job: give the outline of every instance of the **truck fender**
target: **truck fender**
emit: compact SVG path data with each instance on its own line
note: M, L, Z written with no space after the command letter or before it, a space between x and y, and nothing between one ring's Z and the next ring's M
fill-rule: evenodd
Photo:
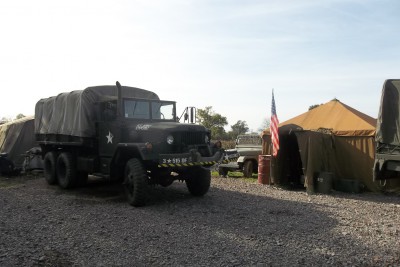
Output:
M118 144L113 157L112 160L114 162L120 162L118 161L126 162L131 158L137 158L144 159L145 156L141 148L141 144L138 144L134 143L132 144Z
M111 164L110 169L111 176L116 177L119 179L122 179L125 168L125 166L128 160L132 158L138 158L142 160L144 157L143 153L140 148L140 144L118 144L116 148L115 152L111 160Z
M244 163L244 162L249 160L253 160L257 161L255 158L250 156L251 157L247 156L239 156L238 160L237 158L237 163Z

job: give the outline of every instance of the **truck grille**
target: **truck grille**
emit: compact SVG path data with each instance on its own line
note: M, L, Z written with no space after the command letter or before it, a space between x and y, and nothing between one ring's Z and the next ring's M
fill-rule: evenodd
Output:
M176 141L176 144L193 145L204 144L205 142L205 133L203 132L179 132L174 134L174 137Z

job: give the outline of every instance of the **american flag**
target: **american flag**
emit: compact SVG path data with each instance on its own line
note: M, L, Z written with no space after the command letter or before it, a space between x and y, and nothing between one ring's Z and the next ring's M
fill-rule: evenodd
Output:
M272 98L271 117L271 121L270 128L271 132L272 152L272 153L274 157L278 155L277 154L279 149L279 142L278 125L279 123L278 118L276 113L276 109L274 97L274 93L272 90Z

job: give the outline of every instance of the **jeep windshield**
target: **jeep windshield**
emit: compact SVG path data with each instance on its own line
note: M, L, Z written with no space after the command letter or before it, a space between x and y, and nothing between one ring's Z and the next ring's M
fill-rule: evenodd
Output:
M176 113L175 102L169 101L155 101L140 99L124 99L124 105L123 103L124 113L124 117L130 119L158 120L175 121L176 117Z

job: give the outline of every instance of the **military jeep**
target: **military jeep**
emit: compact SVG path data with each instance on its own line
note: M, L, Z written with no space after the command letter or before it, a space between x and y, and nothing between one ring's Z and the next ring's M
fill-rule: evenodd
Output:
M218 165L218 171L220 176L226 177L229 171L238 171L243 172L243 177L252 177L253 173L258 173L258 158L262 153L262 138L258 135L249 134L247 135L240 135L236 138L236 142L235 149L230 151L232 152L226 151L225 155L229 160L231 162Z

